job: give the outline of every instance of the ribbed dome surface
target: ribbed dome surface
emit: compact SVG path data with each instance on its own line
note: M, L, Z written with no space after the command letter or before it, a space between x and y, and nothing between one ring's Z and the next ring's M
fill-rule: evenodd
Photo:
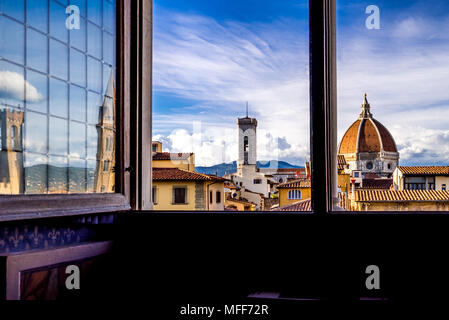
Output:
M397 148L394 139L388 130L378 121L373 118L370 112L370 107L365 94L365 99L362 105L362 112L357 120L348 128L341 141L338 153L341 154L345 154L361 152L379 152L383 151L392 152L397 152Z

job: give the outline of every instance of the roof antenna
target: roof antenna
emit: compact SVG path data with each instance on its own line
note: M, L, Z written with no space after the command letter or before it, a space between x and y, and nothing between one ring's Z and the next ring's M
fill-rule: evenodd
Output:
M246 118L248 118L248 100L246 103Z

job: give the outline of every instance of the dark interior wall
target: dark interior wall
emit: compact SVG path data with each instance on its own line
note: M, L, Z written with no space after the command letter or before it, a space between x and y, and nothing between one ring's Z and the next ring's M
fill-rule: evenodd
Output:
M260 214L249 215L185 213L174 214L162 213L123 214L115 226L115 251L109 277L115 280L104 287L105 291L117 298L135 301L147 300L186 304L196 301L212 301L219 302L236 300L258 291L281 292L282 296L309 298L314 297L357 300L361 297L381 297L393 300L409 298L447 298L435 289L443 289L449 284L449 280L443 277L448 267L445 256L447 237L446 226L449 221L447 216L362 215L346 216L323 216L301 215L276 216ZM379 265L381 273L381 290L375 292L365 289L365 268L372 264Z

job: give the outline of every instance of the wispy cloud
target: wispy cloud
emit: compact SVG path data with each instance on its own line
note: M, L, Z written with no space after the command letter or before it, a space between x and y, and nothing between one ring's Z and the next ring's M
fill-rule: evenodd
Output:
M250 115L258 118L258 158L273 159L279 156L286 156L292 161L299 163L303 162L309 151L308 121L309 117L308 88L308 54L306 33L298 34L297 30L303 28L304 21L282 20L268 24L247 24L231 21L221 24L210 18L194 15L162 12L156 15L154 70L155 89L160 92L166 92L198 101L194 106L190 105L162 114L155 114L154 125L156 134L163 132L165 137L170 139L172 148L179 144L175 140L184 141L192 138L192 123L200 120L202 127L202 137L196 159L198 164L206 165L237 159L237 140L236 117L245 115L245 100L250 102ZM181 143L180 147L186 148L186 143ZM223 130L229 132L225 136Z
M26 100L25 99L25 91L26 93L26 98L28 102L32 103L41 101L43 99L43 95L31 84L27 81L26 81L22 75L16 72L8 71L0 71L0 98L7 99L22 101Z

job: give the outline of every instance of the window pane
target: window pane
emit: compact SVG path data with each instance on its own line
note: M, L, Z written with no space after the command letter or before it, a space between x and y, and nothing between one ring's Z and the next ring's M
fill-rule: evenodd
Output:
M443 0L379 1L373 4L353 0L337 1L338 129L339 145L338 152L338 194L340 198L340 206L347 210L364 211L401 211L428 210L445 211L449 209L449 192L439 193L448 176L447 156L449 115L448 95L449 89L449 61L446 56L449 43L447 35L447 22L449 18L449 3Z
M24 0L19 0L9 1L3 0L1 1L0 2L0 11L9 16L19 20L24 23Z
M68 77L68 48L63 44L55 40L50 39L50 74L66 81Z
M155 1L154 12L153 99L153 185L158 189L159 199L154 205L155 210L169 210L308 211L310 207L311 188L305 168L309 158L309 90L308 1L260 1L256 3L246 0L214 1L201 0L187 3L180 1ZM305 182L299 188L304 189L302 198L289 197L289 192L297 187L293 185L280 185L280 184ZM187 205L175 205L181 197L175 185L186 185ZM109 41L103 36L103 45Z
M48 0L27 0L26 2L27 6L26 10L27 24L33 27L38 29L46 34L48 31Z
M115 44L115 1L57 0L20 0L0 2L0 194L82 193L89 192L115 192L116 123ZM78 6L81 14L79 28L68 29L66 22L68 16L65 11L69 3ZM108 12L103 16L103 4ZM103 19L106 27L108 31L103 30Z
M0 57L6 59L10 60L17 63L23 64L25 52L24 47L24 39L25 29L23 25L15 21L4 16L0 16Z
M65 26L66 20L68 16L65 12L67 8L59 4L53 0L50 0L50 35L65 43L68 43L68 30Z

